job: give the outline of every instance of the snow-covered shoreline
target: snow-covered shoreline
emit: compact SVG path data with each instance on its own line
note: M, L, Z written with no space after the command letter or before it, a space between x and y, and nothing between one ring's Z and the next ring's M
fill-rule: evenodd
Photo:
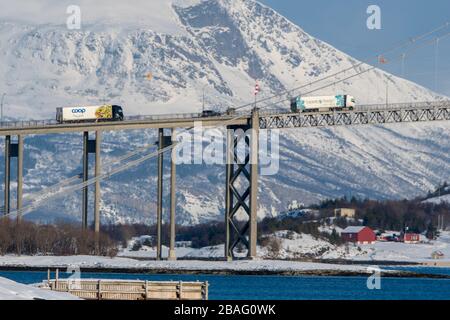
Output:
M0 269L13 268L28 268L32 269L59 268L63 271L66 267L78 267L85 270L117 270L143 272L161 271L176 272L192 271L203 272L222 272L226 273L243 272L269 272L280 273L287 272L336 271L362 273L368 273L368 267L357 265L343 265L322 263L272 260L241 260L229 262L221 261L186 260L172 261L145 261L119 257L114 258L94 256L68 256L64 257L44 256L4 256L0 258Z
M212 274L235 275L304 275L327 276L363 276L373 274L375 265L340 264L278 260L239 260L230 262L222 261L183 260L173 261L145 261L119 257L113 258L93 256L74 256L60 257L38 256L31 257L27 256L2 256L0 260L0 270L33 271L59 268L60 272L64 272L68 267L71 271L78 267L83 272L141 273L170 274L180 273L187 274ZM391 270L384 270L380 268L381 272L397 277L416 276L407 272Z
M368 245L335 246L322 239L316 239L309 235L292 233L289 237L283 231L272 235L278 239L279 245L276 254L270 248L258 246L258 259L250 260L239 260L227 262L223 260L223 245L212 246L197 249L189 247L176 247L176 253L179 261L156 261L156 248L146 245L142 241L146 236L131 239L127 247L121 249L118 256L113 258L100 256L21 256L12 255L0 256L0 270L43 270L59 268L62 273L68 268L79 268L84 271L99 272L140 273L152 273L231 274L260 274L311 275L364 275L372 272L370 267L388 265L425 265L430 266L436 263L449 267L450 263L449 259L433 260L429 257L434 250L441 250L446 257L450 256L450 233L444 231L434 243L410 244L387 242L379 242ZM142 244L137 250L132 249L137 241ZM163 246L163 256L167 256L168 248Z
M78 298L70 294L61 292L56 292L39 288L32 286L18 283L14 281L1 277L0 278L0 300L81 300Z

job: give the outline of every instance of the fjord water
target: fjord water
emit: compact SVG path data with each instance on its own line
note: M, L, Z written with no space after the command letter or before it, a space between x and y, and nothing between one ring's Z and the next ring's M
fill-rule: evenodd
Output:
M309 300L313 299L326 300L416 300L420 299L435 300L450 300L450 279L408 278L381 278L381 290L368 290L366 277L328 277L306 276L284 276L210 275L161 275L114 273L82 273L82 278L108 279L119 279L161 281L209 281L209 300L232 300L237 299L260 300L276 300L280 299L299 300ZM15 272L2 271L0 276L22 283L29 284L41 282L47 278L47 272ZM421 272L444 274L450 274L450 268L426 268ZM70 274L60 273L60 278L66 277Z

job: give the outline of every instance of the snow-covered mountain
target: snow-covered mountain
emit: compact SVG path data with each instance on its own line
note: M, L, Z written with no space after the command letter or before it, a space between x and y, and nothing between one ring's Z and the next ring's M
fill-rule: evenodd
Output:
M46 16L16 14L18 10L29 10L26 6L0 13L0 92L6 92L5 116L17 119L54 118L55 107L78 104L97 104L106 101L124 105L127 115L193 112L201 110L203 92L208 107L220 110L251 101L256 78L262 87L261 98L323 77L358 64L356 60L310 35L268 7L251 0L154 0L129 3L105 1L80 1L83 17L81 30L67 30L65 23L65 1L44 0L36 10L46 10ZM323 129L287 130L281 136L281 168L278 176L262 177L260 188L260 215L271 215L283 209L292 200L310 203L329 197L352 195L382 198L395 197L412 197L433 188L437 183L449 177L450 126L444 123ZM25 193L31 194L81 171L81 137L76 134L26 138L26 157ZM149 162L104 182L102 211L105 221L155 221L155 162ZM220 166L191 166L180 166L178 182L180 222L193 223L223 218L224 168ZM316 92L320 94L348 93L354 95L360 104L385 102L386 82L389 86L390 102L422 101L439 99L437 95L422 87L379 70L374 70L358 77ZM148 131L105 133L103 151L106 164L118 156L154 140L155 132ZM80 196L76 194L39 208L39 214L29 215L43 219L54 217L79 216ZM121 10L110 10L117 3Z

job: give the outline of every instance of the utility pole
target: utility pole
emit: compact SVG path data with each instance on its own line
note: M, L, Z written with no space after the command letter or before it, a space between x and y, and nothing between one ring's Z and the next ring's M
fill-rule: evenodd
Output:
M386 86L386 108L388 108L389 100L389 79L391 78L387 77Z
M439 91L438 90L438 71L439 53L439 38L436 39L435 50L435 57L434 74L434 80L435 92Z
M260 91L260 87L258 82L256 79L255 83L256 81L254 92L254 111L256 111L257 107L257 95L258 95Z
M403 53L401 56L402 60L401 67L401 72L403 79L405 76L405 65L406 53Z
M205 110L205 89L207 85L206 83L202 88L202 114Z
M1 104L1 111L0 118L1 116L0 122L3 122L3 113L4 99L6 95L6 93L3 93L2 96L0 106Z

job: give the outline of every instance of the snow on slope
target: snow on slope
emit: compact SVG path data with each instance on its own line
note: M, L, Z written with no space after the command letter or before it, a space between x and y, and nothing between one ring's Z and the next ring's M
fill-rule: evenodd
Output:
M204 88L207 106L220 110L250 101L255 78L262 86L261 98L322 77L356 64L356 60L311 36L271 9L251 0L170 1L166 0L123 2L99 1L93 6L89 1L81 1L84 22L81 30L70 31L65 28L65 2L46 0L28 8L23 1L0 15L0 92L6 92L6 116L12 118L53 118L56 106L112 102L124 105L127 115L200 111ZM446 123L406 125L300 130L288 130L282 133L280 173L275 177L262 177L260 215L270 215L285 209L285 204L294 199L310 204L328 197L356 195L380 198L399 197L412 197L433 188L449 170L450 134ZM102 219L111 222L153 222L155 217L155 163L151 162L117 176L103 183ZM75 135L26 138L25 191L28 195L81 171L80 137ZM220 218L223 213L224 193L224 170L222 166L180 166L178 221L185 224L202 222ZM316 93L330 94L337 92L351 93L362 103L379 103L384 101L386 81L389 81L391 102L435 100L440 97L422 87L378 70L373 71ZM153 141L156 134L150 130L105 134L102 158L107 162L126 152ZM66 197L60 202L42 207L34 217L41 219L70 216L79 217L80 196L76 194ZM19 13L39 10L48 11L48 21L41 16ZM121 10L111 11L116 6Z
M424 201L422 202L426 203L429 203L440 204L444 202L450 203L450 194L446 195L445 195L438 197L431 198Z
M13 3L6 0L0 0L0 4L2 8L0 15L0 20L13 21L17 21L22 23L44 25L48 24L55 25L60 25L65 24L69 15L65 13L69 6L78 5L81 10L81 19L82 25L86 25L97 30L103 30L120 25L121 29L130 26L134 28L143 27L150 29L157 32L172 34L183 34L184 30L180 26L177 18L172 9L172 5L173 1L163 0L154 0L150 1L142 0L133 0L132 2L116 1L112 4L109 0L98 0L94 2L87 0L41 0L31 3L25 0L18 0Z
M0 277L0 300L80 300L80 299L70 294L58 292L54 292L34 287L27 285L17 283L11 280Z

